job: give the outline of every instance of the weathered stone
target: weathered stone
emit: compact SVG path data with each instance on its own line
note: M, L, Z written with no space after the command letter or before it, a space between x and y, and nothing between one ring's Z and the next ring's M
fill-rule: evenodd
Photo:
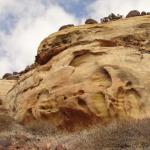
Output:
M31 71L36 68L38 64L37 63L33 63L33 64L26 66L26 68L17 74L18 76L18 77L30 71Z
M126 18L139 16L141 15L139 11L137 10L133 10L131 11L127 14Z
M26 66L25 71L26 72L28 72L30 70L30 66Z
M108 15L108 17L105 17L101 19L101 23L105 23L111 21L115 21L120 19L124 16L117 14L116 16L114 13L110 13L112 14Z
M147 12L147 15L150 15L150 12Z
M101 23L105 23L110 21L108 17L105 17L101 19Z
M149 113L150 107L150 81L149 77L150 71L150 56L147 50L150 41L149 16L141 16L117 21L113 21L106 24L91 24L68 29L51 35L42 41L38 49L36 62L39 64L34 69L22 74L16 84L8 91L5 103L6 108L10 109L14 118L22 123L27 124L32 121L45 119L56 126L69 128L80 126L86 126L100 122L105 122L110 121L115 118L127 119L128 118L144 118Z
M18 75L18 72L13 72L13 75Z
M47 63L52 57L56 55L60 52L64 50L64 48L53 48L51 49L50 49L47 51L42 52L37 55L36 58L35 62L41 65L43 65Z
M141 16L143 16L147 14L145 11L142 11L141 14Z
M122 18L122 16L118 14L119 15L115 15L114 13L111 13L108 17L110 21L112 21L117 20Z
M74 25L72 24L67 24L69 25L65 25L61 27L60 27L59 31L72 27L74 27Z
M98 22L96 20L92 19L87 19L85 22L85 24L97 24Z

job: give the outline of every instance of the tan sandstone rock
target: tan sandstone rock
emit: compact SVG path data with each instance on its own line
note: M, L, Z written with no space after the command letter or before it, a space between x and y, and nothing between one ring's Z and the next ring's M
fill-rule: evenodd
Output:
M139 11L137 10L133 10L131 11L127 14L126 18L139 16L141 15Z
M20 78L7 95L6 101L5 105L12 111L13 115L17 120L26 124L31 120L46 119L50 122L58 126L68 125L72 126L75 124L82 124L87 125L98 121L103 122L116 118L124 118L131 117L138 118L147 116L150 108L150 16L140 16L131 18L118 20L104 24L95 24L83 25L66 29L55 33L49 36L41 42L36 58L36 61L39 65L35 68L20 76Z

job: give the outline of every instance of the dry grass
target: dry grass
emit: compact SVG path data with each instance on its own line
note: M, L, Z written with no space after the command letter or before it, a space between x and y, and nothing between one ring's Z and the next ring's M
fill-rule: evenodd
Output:
M68 150L123 150L129 150L138 149L145 150L150 149L150 119L137 120L123 121L114 121L108 125L106 126L98 125L91 128L86 129L80 132L78 131L73 133L65 132L60 132L52 125L49 122L45 121L36 121L28 124L25 128L22 126L17 125L13 119L7 115L3 114L0 114L0 134L1 136L3 131L8 131L7 139L8 138L12 137L11 134L13 132L14 141L18 139L15 139L15 132L19 134L22 132L24 136L26 136L30 135L31 139L30 143L33 144L32 143L36 142L38 136L39 139L40 137L40 142L45 143L43 142L50 141L51 141L54 148L58 144L64 144L67 146ZM0 139L4 137L0 136ZM47 139L46 141L44 140Z
M0 132L5 131L11 130L12 126L13 126L14 120L10 117L9 116L4 114L0 114Z
M130 149L147 149L149 148L150 150L150 119L142 119L144 120L140 120L124 121L125 122L119 121L120 122L115 121L113 122L109 125L104 127L105 126L96 126L94 130L88 132L90 133L86 134L81 134L80 138L80 142L76 143L74 147L75 147L76 150L85 150L83 149L90 150L94 150L107 149L111 150Z
M45 136L50 136L56 134L57 130L55 126L51 125L49 122L42 120L38 120L40 121L34 121L27 124L25 128L26 128L26 131L34 135Z

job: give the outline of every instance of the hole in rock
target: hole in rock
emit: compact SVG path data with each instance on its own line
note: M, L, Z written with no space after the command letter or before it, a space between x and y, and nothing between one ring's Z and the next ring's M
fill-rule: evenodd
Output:
M86 100L81 99L83 98L78 97L78 104L81 106L86 106L88 104L84 101Z
M86 92L83 90L79 90L78 93L80 95L84 94Z
M131 86L132 84L131 80L130 82L129 80L126 84L126 86Z
M113 47L117 46L117 43L115 41L105 40L100 40L99 43L100 41L100 46L105 47Z
M64 100L68 99L66 98L68 97L64 96Z

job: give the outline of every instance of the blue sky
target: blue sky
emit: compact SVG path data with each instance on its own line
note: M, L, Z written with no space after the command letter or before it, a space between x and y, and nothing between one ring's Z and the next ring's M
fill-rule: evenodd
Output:
M87 6L92 4L95 0L79 0L81 1L77 0L70 0L70 1L68 0L67 3L68 3L66 6L66 0L58 0L58 2L66 11L75 15L76 17L81 18L86 17L88 14Z
M60 26L67 24L72 23L76 25L83 24L86 18L93 18L99 21L103 17L111 13L112 12L121 14L126 15L130 10L135 9L149 11L150 13L150 1L148 0L87 0L0 0L0 76L7 72L19 71L24 69L28 65L33 63L35 56L37 52L37 49L41 41L47 36L52 33L57 31Z

